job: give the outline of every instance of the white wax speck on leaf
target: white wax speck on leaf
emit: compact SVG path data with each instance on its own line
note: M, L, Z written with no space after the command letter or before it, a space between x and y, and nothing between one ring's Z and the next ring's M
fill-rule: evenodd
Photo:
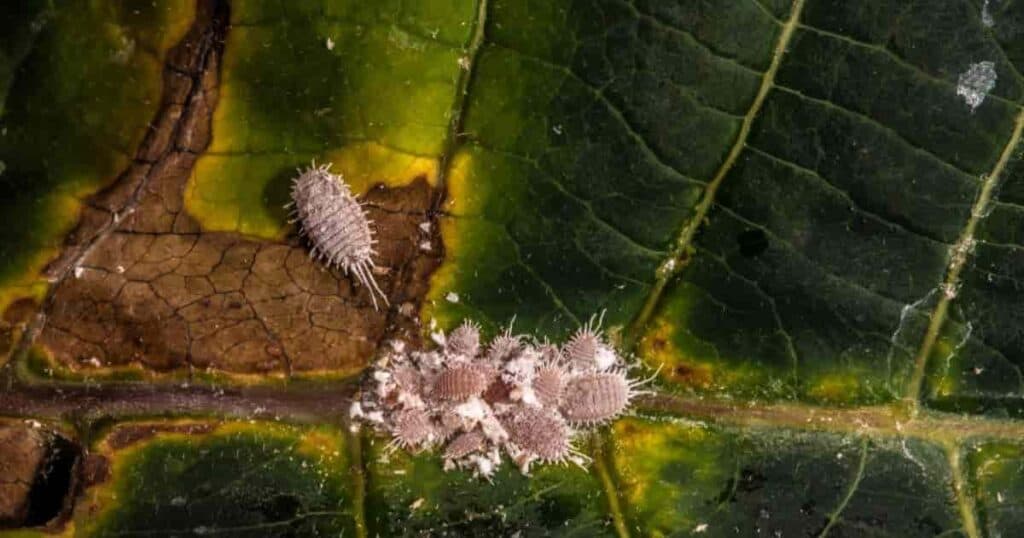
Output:
M957 89L957 95L963 97L964 101L971 107L972 111L982 104L987 96L996 87L997 76L994 63L989 60L971 64L968 70L959 75Z

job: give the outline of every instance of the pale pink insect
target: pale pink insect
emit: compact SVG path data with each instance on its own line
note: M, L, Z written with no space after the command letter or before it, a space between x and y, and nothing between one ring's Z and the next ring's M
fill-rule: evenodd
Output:
M393 417L391 431L394 438L393 445L405 449L416 449L425 448L435 443L438 439L438 431L427 411L420 409L398 411Z
M562 394L561 411L565 418L572 424L585 425L595 425L607 422L615 418L625 411L631 401L640 392L636 389L647 382L630 380L622 370L612 370L607 372L596 372L579 375L569 380Z
M614 351L606 344L601 336L600 327L603 320L603 312L600 318L591 317L587 324L577 330L563 348L563 354L573 368L595 370L603 370L613 365L618 359Z
M339 267L369 289L375 310L378 295L387 306L388 300L378 285L373 275L376 239L374 239L370 220L342 177L330 172L330 164L317 166L314 162L308 169L302 170L293 183L291 193L295 219L301 226L301 233L307 237L313 246L309 254L330 266Z
M503 362L509 360L523 348L523 340L521 336L512 334L512 327L510 323L509 328L503 333L498 335L493 339L488 347L487 354L488 359L495 362Z
M482 432L473 429L473 431L462 433L454 439L446 446L443 457L447 460L454 460L462 458L468 455L481 450L484 446L485 438Z
M493 369L481 365L463 364L449 367L440 373L434 380L431 396L440 400L454 400L458 401L482 394L488 387L493 376Z
M423 374L411 366L407 365L403 365L396 368L393 373L393 377L397 385L403 390L409 392L421 393L423 388L424 378Z
M471 358L475 357L480 352L480 337L479 326L471 321L467 320L449 334L446 341L446 351L450 354L463 356Z
M543 462L558 463L567 460L573 453L571 442L571 431L565 420L556 412L547 409L524 406L520 406L503 419L502 423L509 435L510 441L523 451Z
M539 402L544 406L557 407L561 400L564 389L566 374L561 368L555 365L544 365L537 369L536 373L532 381L532 388Z

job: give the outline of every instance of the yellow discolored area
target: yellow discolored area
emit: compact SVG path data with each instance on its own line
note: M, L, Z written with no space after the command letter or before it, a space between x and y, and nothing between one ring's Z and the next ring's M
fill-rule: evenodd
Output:
M629 418L620 421L614 426L616 443L614 459L624 504L632 513L632 518L646 532L645 536L667 536L671 529L693 529L706 510L706 493L725 484L733 471L729 466L723 465L722 458L728 451L722 436L698 426L670 423L658 423ZM685 469L683 483L666 478L666 473L677 472L671 469Z
M473 247L472 239L467 237L458 221L458 216L473 212L474 206L474 190L470 184L473 168L473 154L465 150L460 150L454 154L450 162L446 178L446 197L444 207L444 214L438 221L445 252L444 261L432 274L429 290L420 312L423 326L429 328L435 326L444 330L450 330L459 324L465 318L472 317L479 320L466 306L464 302L453 303L446 298L451 291L457 292L460 284L463 265L460 260L464 259Z
M816 400L842 403L863 390L861 380L856 373L846 372L842 373L831 373L814 380L807 389L807 395Z
M719 360L715 349L694 339L686 332L683 324L664 317L658 317L651 321L647 332L638 345L639 354L647 365L653 368L660 368L662 378L675 386L684 387L699 391L720 389L724 387L737 388L758 386L762 373L752 366L731 364Z
M307 168L313 161L332 164L332 171L340 173L358 195L375 185L404 186L421 177L436 186L439 160L445 148L461 67L462 43L468 36L475 5L460 0L444 6L425 5L417 8L392 0L373 5L347 0L281 4L244 0L232 5L232 24L222 65L218 105L213 116L211 145L198 161L186 191L185 208L207 231L231 231L269 239L280 239L287 231L289 189L297 168Z

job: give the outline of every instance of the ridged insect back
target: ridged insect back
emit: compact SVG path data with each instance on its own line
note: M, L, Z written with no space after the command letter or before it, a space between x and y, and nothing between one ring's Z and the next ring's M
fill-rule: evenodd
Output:
M454 460L462 458L468 455L481 450L484 446L485 441L485 437L481 431L472 431L463 433L455 437L446 447L443 457L448 460Z
M300 224L300 233L309 239L312 246L310 255L330 266L339 267L369 289L372 302L377 309L377 295L388 305L387 298L378 285L373 275L376 242L370 220L342 177L330 172L330 164L317 166L314 162L308 169L299 171L299 176L293 181L291 193L294 209L295 220Z
M562 413L569 422L575 424L594 425L606 422L616 417L626 409L633 395L630 382L623 371L611 371L582 374L569 380L563 394L561 405Z
M468 364L463 364L450 367L441 372L434 381L431 396L439 400L460 401L482 394L488 387L491 381L491 371L485 367Z
M557 366L551 365L540 366L533 379L532 384L533 390L539 402L545 406L558 407L561 400L565 385L565 372Z
M479 326L472 321L466 320L447 337L446 346L446 351L451 354L472 358L478 356L480 349L480 337Z
M557 413L551 410L529 407L521 407L514 411L502 421L510 436L510 440L520 449L545 462L561 462L568 458L571 453L571 432L565 420Z
M398 446L405 449L430 446L439 439L438 430L433 423L430 415L427 411L419 409L399 411L395 416L392 428L392 433L394 437L394 443Z

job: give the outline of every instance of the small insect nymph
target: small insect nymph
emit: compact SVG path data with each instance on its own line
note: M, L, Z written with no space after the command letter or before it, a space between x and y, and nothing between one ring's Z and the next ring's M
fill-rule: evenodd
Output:
M592 317L585 326L579 328L563 348L563 352L572 367L591 370L605 370L614 364L617 359L615 352L604 342L601 336L600 329L603 319L603 313L600 318Z
M377 306L377 295L388 305L387 298L378 285L373 275L375 251L372 224L359 201L355 197L341 176L329 172L330 164L317 166L314 162L308 169L299 171L299 175L293 182L291 193L294 218L300 225L302 234L307 237L312 245L310 255L319 259L329 266L339 267L356 278L360 283L368 288L375 310Z
M458 327L448 335L446 343L446 350L451 354L470 358L474 357L479 353L480 347L480 339L479 326L470 320L466 320Z
M453 401L462 401L481 394L487 389L493 376L491 369L478 365L457 365L446 369L438 375L434 382L431 396L440 400Z
M589 373L575 377L568 382L564 390L561 405L562 413L570 423L582 425L595 425L604 423L615 418L625 411L633 397L637 394L636 388L643 382L636 382L629 379L624 372L617 370Z

